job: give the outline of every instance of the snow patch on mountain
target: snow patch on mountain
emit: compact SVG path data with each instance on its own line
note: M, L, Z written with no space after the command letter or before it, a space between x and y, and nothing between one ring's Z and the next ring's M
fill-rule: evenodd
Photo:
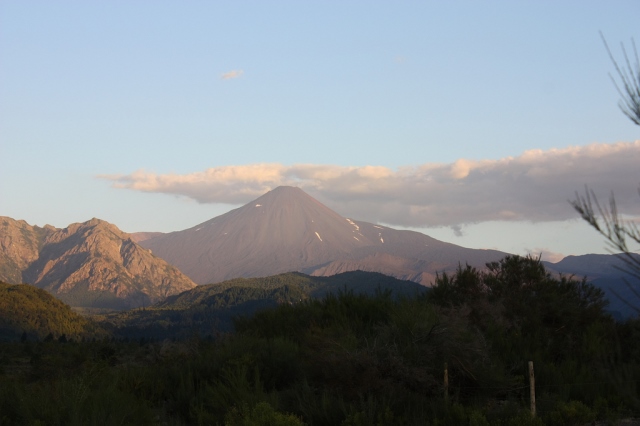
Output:
M359 226L350 219L348 218L346 218L347 222L351 224L351 225L355 227L356 231L359 231Z

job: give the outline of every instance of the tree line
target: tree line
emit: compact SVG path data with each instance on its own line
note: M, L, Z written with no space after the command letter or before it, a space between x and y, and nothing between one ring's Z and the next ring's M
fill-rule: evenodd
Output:
M209 339L193 335L187 339L162 341L102 339L68 342L42 342L4 343L0 350L0 424L48 424L297 425L564 425L637 416L640 410L636 387L640 378L640 323L636 318L619 324L606 313L604 293L582 280L548 274L538 258L509 256L480 270L463 265L453 274L439 275L431 292L398 297L383 289L372 295L343 291L333 292L320 299L311 298L294 303L284 303L234 320L235 331ZM528 360L536 365L537 417L529 411ZM448 397L444 393L443 372L446 363L448 375Z

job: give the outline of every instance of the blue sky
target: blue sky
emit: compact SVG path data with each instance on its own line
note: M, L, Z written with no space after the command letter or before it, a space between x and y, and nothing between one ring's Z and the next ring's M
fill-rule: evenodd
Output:
M640 216L639 129L617 109L618 95L608 75L613 69L598 32L605 34L615 56L622 59L619 43L638 38L639 1L561 1L343 2L11 1L0 2L0 215L60 227L97 217L114 223L126 232L183 230L246 202L282 183L298 185L345 216L415 230L467 247L496 248L521 255L529 251L562 254L604 252L604 242L575 216L568 201L587 184L604 200L613 190L623 211L633 218Z

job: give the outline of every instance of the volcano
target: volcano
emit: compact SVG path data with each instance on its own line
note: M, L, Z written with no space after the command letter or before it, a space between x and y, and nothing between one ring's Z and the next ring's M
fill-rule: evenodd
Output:
M483 267L488 262L500 259L507 254L499 251L469 249L440 241L418 232L394 229L341 216L297 187L283 187L274 189L248 204L183 231L157 235L139 242L141 246L152 250L153 254L172 264L198 284L215 283L238 277L262 277L286 272L297 271L312 275L323 276L357 270L375 272L428 285L432 283L436 273L455 270L459 264Z

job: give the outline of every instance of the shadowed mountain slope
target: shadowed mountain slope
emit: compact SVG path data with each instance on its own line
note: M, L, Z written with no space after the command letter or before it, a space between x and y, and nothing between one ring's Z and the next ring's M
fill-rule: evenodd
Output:
M454 270L460 263L483 267L487 262L501 259L506 253L490 250L473 250L442 242L417 232L398 230L342 217L298 188L292 187L278 187L246 205L186 230L160 235L144 240L139 243L178 268L198 284L214 283L238 277L262 277L292 271L299 271L310 275L325 276L355 270L376 272L429 285L437 272Z
M613 255L599 254L589 254L577 256L568 256L556 263L543 262L548 270L567 275L573 275L578 279L586 277L587 281L600 288L604 291L610 303L608 309L618 320L640 315L640 283L637 278L626 272L627 268L620 254ZM640 255L634 254L639 259Z
M343 291L351 291L357 294L365 294L372 295L379 291L383 292L388 291L394 296L411 296L426 291L424 287L414 282L398 279L378 273L358 271L352 271L327 277L311 276L302 273L294 272L259 278L239 278L216 284L201 285L191 290L172 296L154 305L155 308L168 309L189 308L200 304L211 305L212 300L230 289L251 289L272 290L288 286L297 288L304 294L304 298L311 297L319 298L331 293L336 294Z
M261 278L237 278L216 284L202 285L178 295L170 296L165 300L145 309L139 309L115 313L103 317L103 324L121 337L136 338L144 337L157 339L174 338L186 338L196 333L202 336L213 336L233 330L233 319L239 317L248 317L258 311L284 304L293 305L309 299L325 297L329 292L335 295L342 292L373 295L378 293L387 294L392 298L403 297L412 297L425 292L425 287L413 282L400 280L377 273L354 271L327 277L310 276L300 273L287 273Z

